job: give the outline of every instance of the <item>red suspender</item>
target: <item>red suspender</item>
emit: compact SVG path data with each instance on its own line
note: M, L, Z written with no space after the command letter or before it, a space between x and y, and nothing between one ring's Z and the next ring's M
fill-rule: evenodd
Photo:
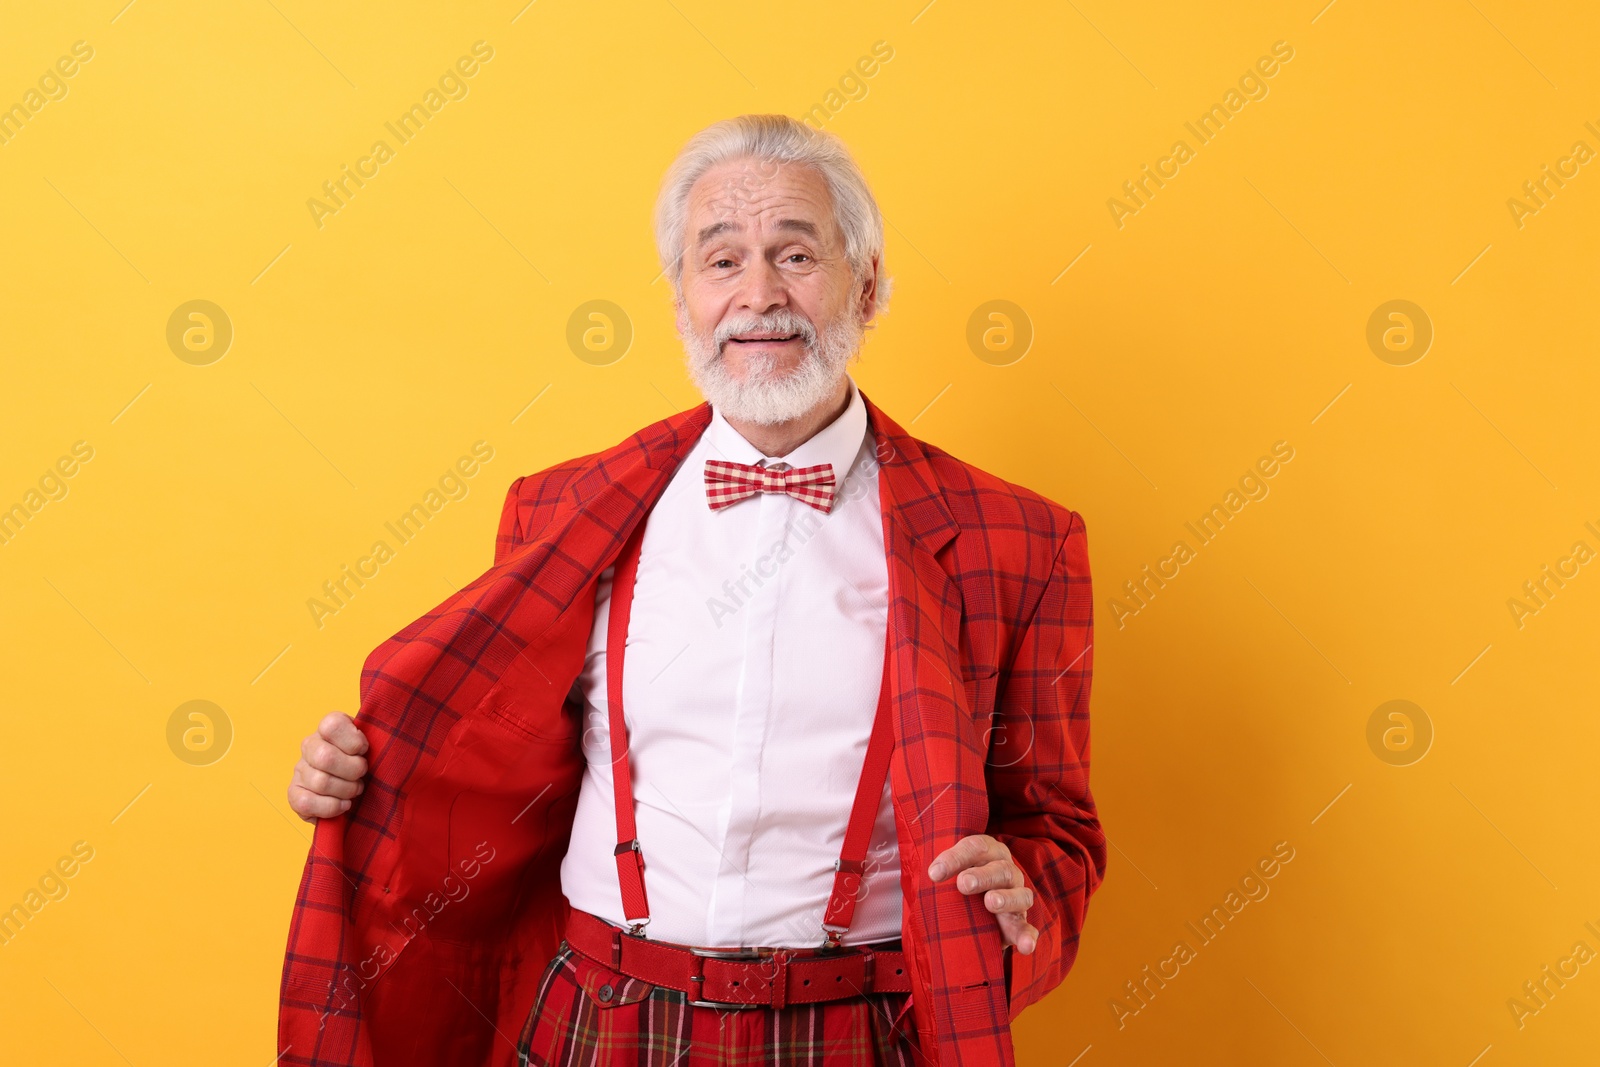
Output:
M887 777L893 745L893 732L890 719L889 665L889 641L887 637L882 680L862 773L858 783L828 905L822 923L826 947L837 947L840 935L851 925L865 870L865 862Z
M644 863L637 836L635 808L622 696L625 649L645 520L641 520L616 561L610 601L607 640L607 684L608 716L617 828L616 862L625 916L636 936L650 920L643 875ZM825 947L838 947L840 935L850 927L865 871L866 860L894 745L889 706L889 641L886 635L884 668L877 705L861 776L856 791L828 904L822 921Z
M643 876L644 864L637 837L632 779L623 706L623 663L641 542L646 522L642 518L616 561L610 602L607 641L607 678L608 724L618 839L615 854L625 918L633 925L632 933L639 934L650 919Z

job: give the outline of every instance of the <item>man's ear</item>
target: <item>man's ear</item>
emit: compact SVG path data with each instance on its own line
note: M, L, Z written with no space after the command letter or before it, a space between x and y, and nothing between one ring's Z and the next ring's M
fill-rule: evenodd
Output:
M686 336L688 329L688 320L685 302L680 294L674 297L675 319L676 329L680 337Z
M858 309L862 326L868 326L875 317L877 309L877 290L879 271L879 259L875 256L871 262L869 271L861 282L859 292Z

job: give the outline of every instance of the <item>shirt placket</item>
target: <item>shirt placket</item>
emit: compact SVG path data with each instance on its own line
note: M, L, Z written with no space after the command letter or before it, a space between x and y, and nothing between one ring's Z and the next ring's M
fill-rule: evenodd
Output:
M764 492L738 506L757 510L752 534L740 572L753 575L748 587L752 593L740 610L741 665L733 718L729 804L724 813L720 863L716 883L708 906L707 927L713 945L742 943L753 888L748 877L752 847L763 809L761 771L770 718L774 714L775 694L773 685L776 635L782 573L763 579L755 573L755 561L785 536L792 499L785 494Z

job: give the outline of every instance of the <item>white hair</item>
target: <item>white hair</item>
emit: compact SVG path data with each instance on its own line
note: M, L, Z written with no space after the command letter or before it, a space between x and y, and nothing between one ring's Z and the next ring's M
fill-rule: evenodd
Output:
M681 150L664 177L654 212L655 233L661 264L672 285L675 298L681 299L683 259L686 248L689 194L696 181L717 164L748 157L773 171L785 164L812 166L821 174L832 198L835 218L844 236L846 259L857 282L870 276L872 260L877 259L876 311L886 310L892 282L884 269L883 220L866 179L842 141L832 133L817 130L790 116L751 114L720 121L696 133Z

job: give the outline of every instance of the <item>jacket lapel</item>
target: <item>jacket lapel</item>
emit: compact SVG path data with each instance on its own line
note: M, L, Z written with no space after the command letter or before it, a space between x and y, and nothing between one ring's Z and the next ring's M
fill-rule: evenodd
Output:
M914 981L912 1010L923 1047L938 1050L935 1062L951 1052L964 1019L1004 1017L1003 946L997 925L977 897L963 895L950 883L933 886L925 872L935 856L967 835L985 832L989 814L985 772L986 736L967 701L961 675L963 602L950 560L960 528L949 509L925 448L868 401L869 418L877 441L888 562L892 659L889 664L896 717L896 743L890 767L900 854L905 940Z
M896 776L896 796L911 805L907 829L928 863L935 851L935 829L969 822L960 817L967 795L955 785L970 778L962 774L967 738L958 717L962 704L959 672L962 610L960 593L941 558L959 530L919 444L868 400L869 417L876 441L888 567L892 659L889 666L895 699L897 743L892 768Z

